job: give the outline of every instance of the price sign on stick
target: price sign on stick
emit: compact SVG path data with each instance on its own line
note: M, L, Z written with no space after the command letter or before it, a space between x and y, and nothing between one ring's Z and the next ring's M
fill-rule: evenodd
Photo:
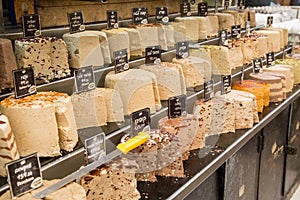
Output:
M231 84L232 78L231 80L231 75L227 75L229 76L222 76L221 79L222 79L221 82L221 94L223 95L228 93L231 92Z
M189 55L189 42L187 41L182 41L184 42L179 42L175 45L176 51L176 58L179 59L187 58Z
M148 22L148 9L145 7L140 7L138 8L133 8L132 11L132 16L133 24L147 24Z
M22 18L23 30L23 34L25 38L36 37L42 36L41 35L41 29L40 16L37 14L32 14L28 15L23 15Z
M208 6L207 2L201 2L203 3L199 3L198 6L198 15L204 17L206 17L208 14Z
M191 16L191 7L190 3L186 2L184 2L180 4L180 9L181 17L186 17Z
M128 54L127 49L122 49L124 50L117 51L113 53L114 57L115 73L119 73L125 71L127 71L129 69L128 58Z
M204 101L206 101L211 100L214 96L214 81L212 80L210 80L204 83Z
M38 157L36 153L32 155L28 156L10 163L6 164L6 168L8 176L8 180L11 192L13 199L32 190L39 188L42 184L42 176L40 162Z
M159 22L157 23L168 24L169 20L168 13L168 8L166 7L157 7L156 10L156 21Z
M85 31L85 28L83 18L83 12L81 11L73 11L75 12L71 12L66 15L68 15L69 27L71 35L73 33Z
M186 95L179 95L181 96L172 97L168 99L168 116L171 120L171 118L175 118L186 115Z
M96 87L94 73L93 67L91 66L86 66L88 67L81 68L77 70L74 71L75 85L76 93L80 93L85 92L92 90L94 90Z
M258 58L259 59L253 59L253 72L254 74L261 73L262 72L262 68L263 64L262 63L262 59Z
M151 109L147 108L135 112L130 115L131 121L131 133L134 137L135 136L140 132L144 131L144 129L150 126L150 110Z
M107 11L107 28L110 29L117 29L119 28L118 19L118 12L115 10L111 10L113 11Z
M105 133L101 133L97 135L92 137L85 140L85 145L87 156L87 158L88 164L92 163L98 160L104 156L106 155L105 137Z
M147 47L146 50L146 54L145 63L148 64L157 64L161 63L161 46L159 45L157 46Z
M36 87L34 71L34 68L30 67L30 68L19 69L15 70L12 71L13 75L14 86L15 90L15 98L20 98L34 94L37 92Z

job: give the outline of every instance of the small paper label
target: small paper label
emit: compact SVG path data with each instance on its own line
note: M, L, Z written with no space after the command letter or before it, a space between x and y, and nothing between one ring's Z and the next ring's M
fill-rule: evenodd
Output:
M210 80L204 83L204 101L206 101L211 100L214 96L214 81L212 80Z
M71 12L66 15L68 15L69 29L71 34L73 33L85 31L85 28L83 18L83 12L81 11L73 11L75 12Z
M179 59L184 59L188 58L189 54L189 42L187 41L182 41L184 42L180 42L176 43L175 47L176 49L176 58Z
M221 88L221 94L223 95L228 93L231 92L231 75L226 75L228 76L222 76L221 79L222 77Z
M40 162L38 157L36 153L26 157L6 164L6 168L8 176L8 180L11 192L12 197L14 200L14 198L33 190L38 188L43 185L42 184L42 176Z
M74 71L75 85L76 93L80 93L85 92L92 90L93 90L96 88L95 81L94 71L92 66L86 66L88 67L81 68L77 70Z
M148 22L148 9L145 7L140 7L138 8L133 8L132 11L132 16L133 24L147 24Z
M15 92L15 98L19 98L31 95L36 93L37 92L36 87L34 71L34 68L30 67L32 68L26 68L15 70L13 70L13 77Z
M242 68L241 75L241 79L240 83L242 84L244 80L244 73L245 69L243 65Z
M252 34L251 33L250 21L247 21L246 24L246 34L248 35Z
M181 96L172 97L168 99L168 115L169 119L176 118L183 116L185 116L187 114L186 111L186 95L179 95Z
M229 0L225 0L224 5L225 9L227 10L229 6L230 2Z
M169 20L168 13L168 8L166 7L157 7L156 10L156 21L159 22L157 23L168 24Z
M100 159L106 155L105 135L104 133L103 133L101 133L97 135L85 140L85 145L87 156L88 165Z
M262 59L258 58L259 59L253 59L253 72L254 74L261 73L262 72L262 68L263 64L262 63Z
M107 28L110 29L117 29L119 28L118 19L118 12L115 10L111 10L113 11L107 11Z
M271 27L273 24L273 16L268 16L267 21L267 27Z
M202 17L206 17L208 14L208 6L207 2L201 2L203 3L199 3L198 6L198 15Z
M228 42L228 35L227 30L221 30L219 33L219 45L222 46L227 44Z
M40 16L37 14L32 14L28 15L24 15L22 16L23 30L23 34L25 38L36 37L42 36L41 35L41 29Z
M148 108L146 108L135 112L130 115L131 121L131 132L132 136L135 136L139 134L137 133L144 131L144 129L150 126L150 109Z
M232 26L231 29L231 35L232 39L237 39L241 37L241 25L234 25L236 26Z
M180 9L181 17L184 17L191 16L191 7L190 3L186 2L184 2L180 4Z
M119 73L125 71L127 71L129 68L128 58L128 54L127 49L122 49L124 50L117 51L113 53L114 57L115 73Z
M153 63L157 64L161 63L161 47L162 46L159 45L155 46L147 47L145 53L146 51L145 62L147 64L153 64Z
M266 56L266 62L267 66L271 66L275 65L275 53L273 52L269 52L271 53L267 53Z

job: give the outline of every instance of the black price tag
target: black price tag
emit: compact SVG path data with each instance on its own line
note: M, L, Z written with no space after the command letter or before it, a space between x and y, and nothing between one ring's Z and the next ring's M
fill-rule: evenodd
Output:
M161 63L161 47L162 46L159 45L155 46L147 47L145 53L146 51L145 58L146 56L145 60L145 63L148 64L157 64Z
M179 95L181 96L172 97L168 99L168 115L169 119L176 118L187 115L186 110L186 95Z
M40 16L37 14L32 14L28 15L24 15L22 16L23 30L23 34L25 38L36 37L42 36L41 35L41 29Z
M129 69L128 58L128 56L127 49L122 49L124 50L117 51L113 53L114 57L115 73L119 73L125 71Z
M220 4L219 0L215 0L215 12L216 14L218 12L219 2Z
M188 58L189 54L189 42L187 41L182 41L184 42L180 42L176 43L175 47L176 49L176 58L179 59L184 59Z
M219 45L222 46L227 44L228 36L227 30L221 30L219 33Z
M211 100L214 96L214 81L212 80L210 80L204 83L204 101L206 101Z
M241 37L241 25L234 25L236 26L232 26L231 29L231 35L232 39L237 39Z
M255 74L263 72L262 71L262 65L263 67L262 59L258 58L259 59L253 59L253 73Z
M67 16L68 16L69 28L71 34L73 33L85 31L85 28L83 18L83 12L81 11L73 11L75 12L68 13Z
M180 9L181 17L184 17L191 16L191 7L190 3L186 2L184 2L180 4Z
M273 24L273 16L268 16L267 21L267 27L271 27Z
M42 186L42 176L40 162L38 157L36 153L26 157L6 164L6 168L8 176L8 180L11 192L12 197L14 200L14 198L33 190L38 188Z
M275 65L275 53L273 52L269 52L271 53L267 53L266 56L266 64L267 66L271 66Z
M245 7L245 0L238 0L238 8L240 9L244 9Z
M148 108L146 108L135 112L130 115L131 123L131 132L132 136L136 136L139 132L141 132L145 130L145 128L150 128L150 109Z
M207 2L201 2L203 3L199 3L198 6L198 15L202 17L206 17L208 14L208 6Z
M107 29L117 29L119 28L118 19L118 12L115 10L111 10L113 11L107 11Z
M157 23L168 24L169 20L168 13L168 8L166 7L157 7L156 10L156 21L159 22Z
M92 163L100 159L106 155L105 137L105 133L101 133L97 135L85 140L85 145L87 156L87 158L88 164Z
M230 5L229 6L230 2L229 0L225 0L224 5L225 9L227 10Z
M147 24L148 22L148 9L145 7L142 7L138 8L132 8L132 16L133 24Z
M228 93L231 92L231 80L232 82L231 77L231 75L226 75L228 76L221 76L222 81L221 84L221 94L223 95Z
M34 71L34 68L22 68L24 69L13 70L13 77L15 92L15 98L19 98L31 95L36 93L37 92L36 87Z
M85 92L92 90L93 90L96 88L95 81L94 71L92 66L87 66L74 71L75 85L76 93L80 93Z

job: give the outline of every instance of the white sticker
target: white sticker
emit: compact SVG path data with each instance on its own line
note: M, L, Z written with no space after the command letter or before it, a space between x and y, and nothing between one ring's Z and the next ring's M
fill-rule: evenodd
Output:
M163 23L168 23L169 21L169 17L164 17L162 20Z
M148 24L148 20L147 19L143 19L141 22L141 24Z

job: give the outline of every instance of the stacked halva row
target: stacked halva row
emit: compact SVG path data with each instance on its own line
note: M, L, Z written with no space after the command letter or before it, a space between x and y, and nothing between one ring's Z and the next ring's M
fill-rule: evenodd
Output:
M142 56L148 46L160 45L163 50L174 48L175 43L187 40L192 40L205 39L208 37L217 35L218 30L226 28L230 31L230 27L238 23L243 24L247 21L249 15L252 22L255 21L250 11L241 12L234 11L227 13L220 13L204 17L176 18L175 21L167 25L156 24L136 25L132 25L127 28L121 28L113 30L93 31L88 31L72 34L64 34L62 39L50 37L27 39L18 39L14 41L15 52L14 54L9 40L5 39L0 39L0 89L12 88L12 80L11 71L18 68L29 67L34 67L36 77L46 81L58 79L70 76L70 68L79 68L90 65L97 66L102 66L113 62L113 52L124 49L128 49L128 57Z

